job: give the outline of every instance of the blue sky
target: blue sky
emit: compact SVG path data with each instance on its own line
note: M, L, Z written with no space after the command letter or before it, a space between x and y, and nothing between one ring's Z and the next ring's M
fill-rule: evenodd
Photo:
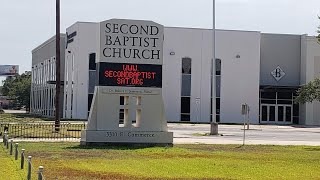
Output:
M208 28L212 28L212 0L103 0L61 0L61 32L65 32L65 29L77 21L92 21L97 22L113 18L143 19L155 21L166 26ZM216 0L216 29L252 30L271 33L302 34L316 35L316 29L320 24L320 20L317 19L317 15L320 14L320 0L227 0ZM1 0L0 13L0 51L1 53L0 64L16 64L20 65L20 73L31 69L31 50L55 34L55 0Z

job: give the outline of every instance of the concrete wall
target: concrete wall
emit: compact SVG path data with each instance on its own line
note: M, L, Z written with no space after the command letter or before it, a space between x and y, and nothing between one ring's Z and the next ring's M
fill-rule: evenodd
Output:
M241 104L246 103L250 106L250 121L255 124L259 123L259 94L260 48L260 39L261 37L259 32L233 31L218 31L216 38L216 57L221 59L222 63L221 78L221 123L240 123L244 120L241 115ZM240 58L237 58L238 54Z
M301 36L295 35L273 34L261 34L261 55L260 78L260 85L285 86L298 86L300 85L301 47ZM277 82L271 74L272 71L278 67L279 65L286 74L281 80Z
M212 30L180 28L165 28L164 73L163 77L164 81L163 90L166 114L169 121L180 121L181 103L181 64L182 58L187 57L192 59L191 117L191 122L210 122L210 105L211 88ZM226 123L242 123L242 116L240 115L241 103L248 103L251 108L251 118L253 123L258 123L259 107L259 84L260 50L260 32L230 31L217 30L216 35L216 57L222 60L221 98L221 122ZM170 55L171 51L175 55ZM240 54L240 58L235 57Z
M305 57L303 58L305 62L305 66L301 66L305 72L306 73L305 78L305 79L300 80L302 85L307 83L313 80L317 77L320 77L320 46L317 41L318 40L314 37L309 37L305 36L302 43L305 47L306 50ZM301 111L300 109L302 124L309 125L320 125L320 104L319 102L315 102L313 103L309 103L302 105L301 106Z
M73 25L67 29L67 33L70 34L74 32L77 32L73 42L69 44L66 50L66 71L68 75L66 78L67 80L65 86L65 91L66 95L64 98L64 118L83 119L87 119L88 113L88 97L89 75L89 53L98 53L99 37L99 23L94 23L78 22Z
M170 122L180 121L181 107L181 98L182 58L192 58L191 91L191 110L190 114L192 122L210 122L210 104L211 84L210 80L211 70L211 49L212 45L203 39L210 39L210 37L205 36L211 31L199 29L177 28L165 28L164 54L163 75L163 92L165 107L166 117ZM170 55L170 53L174 53L174 55ZM196 103L196 101L200 101L200 103Z

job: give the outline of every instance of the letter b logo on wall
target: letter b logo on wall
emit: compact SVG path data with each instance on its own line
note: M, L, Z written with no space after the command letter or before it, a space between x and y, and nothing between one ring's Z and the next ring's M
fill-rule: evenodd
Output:
M281 68L279 65L276 69L271 72L271 74L275 79L276 81L280 81L286 74Z

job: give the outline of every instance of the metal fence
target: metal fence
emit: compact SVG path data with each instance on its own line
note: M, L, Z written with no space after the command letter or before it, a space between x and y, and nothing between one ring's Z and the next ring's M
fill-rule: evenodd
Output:
M80 138L81 136L81 131L85 129L87 124L83 123L61 123L60 126L60 130L58 131L55 130L55 124L50 122L45 122L47 123L0 123L0 136L4 134L5 131L7 131L10 138L17 139L35 139L39 138L44 139L69 139Z

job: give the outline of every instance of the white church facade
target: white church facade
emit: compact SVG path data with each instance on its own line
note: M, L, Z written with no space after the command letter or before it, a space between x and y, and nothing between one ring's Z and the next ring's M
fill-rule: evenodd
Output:
M268 34L254 31L216 30L216 60L212 61L212 30L208 29L165 27L164 32L163 77L162 83L165 112L166 119L170 122L208 123L212 121L211 100L216 97L216 120L221 123L242 123L241 105L246 102L250 108L250 122L254 124L289 124L320 125L320 103L304 104L295 104L294 99L298 88L320 75L320 46L317 42L316 38L304 35ZM99 23L83 22L77 22L68 28L61 36L62 49L61 54L62 65L61 72L63 83L62 107L61 111L64 119L87 119L90 109L96 82L96 65L99 49ZM31 113L42 115L48 117L54 117L55 65L55 42L52 38L47 41L32 51L32 84ZM212 74L216 77L216 95L212 97L211 90ZM216 64L216 72L212 73L212 62ZM123 112L119 110L119 121L123 118Z

